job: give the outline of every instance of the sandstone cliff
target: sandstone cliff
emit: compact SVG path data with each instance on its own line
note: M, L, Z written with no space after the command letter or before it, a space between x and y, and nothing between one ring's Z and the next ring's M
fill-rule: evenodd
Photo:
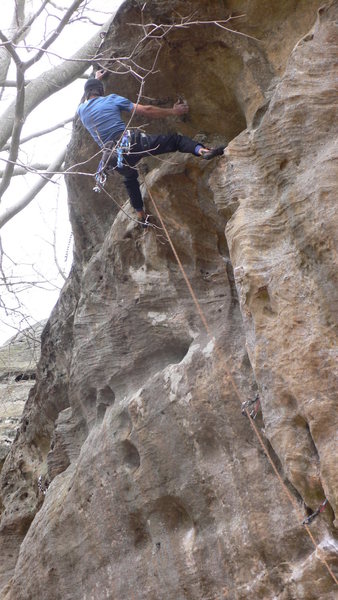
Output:
M44 321L26 329L20 333L18 333L6 342L0 349L0 471L14 439L20 422L26 398L34 382L37 362L40 356L40 338L42 329L46 322Z
M334 406L336 383L337 264L334 201L336 124L334 74L337 63L337 2L278 0L263 1L155 0L146 3L129 0L121 7L105 40L105 57L128 57L144 33L135 23L175 23L187 15L198 24L172 30L162 38L156 69L145 81L143 96L167 106L183 93L192 108L187 119L153 123L147 130L177 130L212 144L230 141L223 157L210 164L187 155L172 155L166 160L151 160L142 169L144 197L149 211L155 213L150 197L154 197L203 313L201 320L163 230L153 228L144 233L127 215L132 215L118 176L110 177L106 194L94 194L92 177L69 176L69 204L75 243L74 268L42 335L42 352L35 385L26 403L21 428L1 471L0 596L3 600L216 600L224 599L333 600L336 596L337 540L335 528L338 495L334 441L337 428ZM69 164L80 163L96 152L95 145L76 120L68 157ZM140 84L135 74L110 73L105 89L136 99ZM276 469L275 473L246 416L241 415L241 402L253 399L258 391L262 406L255 423ZM147 39L127 64L135 70L151 68L160 41ZM327 508L306 530L301 521L326 498ZM231 13L246 15L225 25L240 33L202 22L224 19ZM92 174L98 158L83 167ZM46 494L37 488L41 476ZM115 201L128 213L118 211Z

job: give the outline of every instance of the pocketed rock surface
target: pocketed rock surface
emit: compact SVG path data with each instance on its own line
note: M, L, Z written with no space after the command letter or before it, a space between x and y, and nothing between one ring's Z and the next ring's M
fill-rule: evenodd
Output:
M210 163L185 154L149 160L142 168L142 189L148 211L155 215L154 199L194 292L198 310L159 221L145 232L135 222L118 175L110 176L106 194L94 195L92 179L74 175L68 182L70 214L75 238L74 267L43 333L36 383L25 405L22 427L1 470L0 600L218 600L223 599L334 600L337 589L327 567L337 574L335 442L335 396L337 289L336 230L334 206L336 115L334 82L337 4L330 1L317 12L320 2L241 2L148 2L143 15L145 22L170 23L173 16L196 14L196 20L224 19L232 9L246 15L231 26L255 39L236 34L212 25L173 30L163 44L156 72L147 79L144 95L170 105L183 90L192 108L185 120L156 121L153 130L177 130L212 144L231 140L223 156ZM138 3L127 1L120 9L104 44L110 56L127 56L137 41L138 28L127 25L140 19ZM77 121L68 155L69 165L96 153L95 146ZM241 414L241 403L253 399L258 391L262 406L255 423L280 477L274 472L246 416ZM135 99L135 78L110 74L105 89ZM329 506L310 526L316 549L301 521L327 497ZM156 44L143 47L137 61L152 65ZM92 159L87 172L94 170L98 159Z

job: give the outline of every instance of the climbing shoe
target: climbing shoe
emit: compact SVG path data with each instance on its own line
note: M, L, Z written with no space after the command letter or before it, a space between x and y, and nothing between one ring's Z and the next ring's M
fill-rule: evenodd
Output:
M226 144L225 146L220 146L216 148L213 148L204 152L200 155L203 159L208 160L210 160L217 156L223 155L224 149L226 148Z

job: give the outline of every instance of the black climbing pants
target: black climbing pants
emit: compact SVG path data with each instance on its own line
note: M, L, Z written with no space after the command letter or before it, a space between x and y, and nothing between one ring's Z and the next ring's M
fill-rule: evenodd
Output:
M137 211L143 210L143 202L138 179L138 172L136 168L137 163L143 158L150 155L154 156L178 151L184 153L188 153L195 154L195 148L200 143L177 133L165 135L148 135L135 131L131 131L131 144L130 153L123 155L123 165L121 168L117 167L117 160L116 151L112 152L111 148L116 143L113 141L108 143L103 155L103 160L106 165L106 171L116 170L124 179L124 184L128 192L131 204ZM115 136L115 140L120 139L122 132L119 136Z

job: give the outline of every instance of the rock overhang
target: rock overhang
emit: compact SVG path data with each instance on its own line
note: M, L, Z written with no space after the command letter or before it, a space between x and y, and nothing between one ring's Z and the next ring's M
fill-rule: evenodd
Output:
M218 145L230 141L251 124L257 114L264 114L274 87L283 70L292 47L313 23L315 10L320 3L315 1L304 3L296 9L296 17L292 20L286 18L294 9L294 2L274 3L273 8L259 2L197 2L185 1L141 3L128 0L122 4L105 38L96 66L106 67L109 73L104 83L106 93L117 93L137 102L170 106L182 95L190 105L190 113L182 119L157 120L147 124L147 131L165 132L177 130L181 133L208 143ZM93 191L93 177L71 176L67 178L70 201L70 216L75 236L75 247L78 256L87 259L103 240L109 225L117 213L121 198L126 198L121 179L115 175L107 186L110 197L101 193L99 198ZM82 167L85 172L94 173L100 158L94 142L77 121L67 157L68 165L84 162L92 155L93 159ZM142 168L146 172L159 164L152 159ZM145 121L133 118L132 126L142 127Z

